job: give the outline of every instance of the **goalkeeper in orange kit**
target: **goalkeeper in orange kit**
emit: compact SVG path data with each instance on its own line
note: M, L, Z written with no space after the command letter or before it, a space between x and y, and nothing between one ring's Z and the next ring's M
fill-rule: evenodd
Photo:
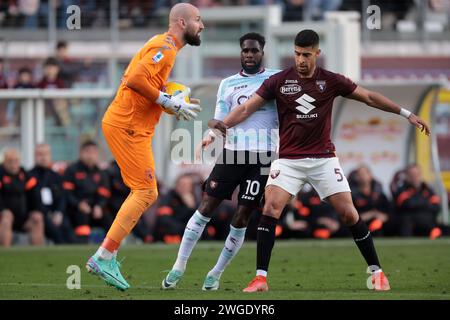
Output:
M112 153L120 168L122 177L125 183L132 191L122 205L102 244L95 254L88 260L86 267L88 271L97 275L111 285L121 290L127 290L130 286L120 272L120 264L116 261L117 252L122 241L132 230L145 210L154 203L158 195L151 144L151 140L156 126L163 111L173 114L179 119L193 120L201 110L199 104L194 104L195 99L191 99L192 103L186 102L184 94L171 96L161 91L165 84L174 65L177 52L187 44L195 46L200 46L200 34L204 27L198 10L195 6L185 3L179 3L172 7L169 16L169 28L166 33L154 36L144 46L133 58L125 72L115 98L105 114L102 123L103 133Z

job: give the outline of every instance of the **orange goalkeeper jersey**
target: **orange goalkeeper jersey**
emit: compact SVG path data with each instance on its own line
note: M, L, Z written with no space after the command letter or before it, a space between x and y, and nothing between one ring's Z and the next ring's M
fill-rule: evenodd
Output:
M176 54L181 46L175 37L169 33L165 33L152 37L138 53L134 56L125 72L116 95L105 114L103 120L107 124L135 131L146 131L153 135L154 129L160 118L163 108L154 102L167 80L175 62ZM127 81L132 77L144 77L150 81L151 88L148 88L150 93L154 98L152 101L126 86Z

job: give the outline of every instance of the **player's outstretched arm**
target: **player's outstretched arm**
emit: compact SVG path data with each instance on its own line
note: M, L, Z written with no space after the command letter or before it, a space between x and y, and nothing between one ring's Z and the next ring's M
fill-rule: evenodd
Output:
M366 89L360 86L356 86L358 87L349 95L345 98L350 98L364 103L370 106L384 111L402 115L407 118L410 123L418 128L427 135L431 134L430 133L430 129L426 122L421 119L416 115L405 109L404 109L388 98L381 94L377 92Z
M226 124L222 121L216 119L212 119L208 121L208 126L210 129L217 130L221 133L224 138L226 135L227 128Z
M237 107L232 110L226 117L223 121L228 128L232 127L246 120L249 116L255 112L265 104L266 100L261 97L257 94L254 94L251 98L244 103Z

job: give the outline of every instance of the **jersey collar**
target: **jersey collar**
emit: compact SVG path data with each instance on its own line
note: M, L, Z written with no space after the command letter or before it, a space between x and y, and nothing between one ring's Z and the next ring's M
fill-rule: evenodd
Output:
M310 76L312 77L305 78L301 78L296 69L294 65L294 67L292 67L296 74L299 79L304 81L309 80L316 79L318 75L320 67L316 65L316 67L312 75Z
M238 73L243 77L251 77L256 75L265 72L265 68L262 68L260 71L254 74L249 74L245 73L243 69L240 69L242 70Z
M177 49L178 50L182 47L182 43L176 38L176 36L168 32L166 34L173 39L174 42Z

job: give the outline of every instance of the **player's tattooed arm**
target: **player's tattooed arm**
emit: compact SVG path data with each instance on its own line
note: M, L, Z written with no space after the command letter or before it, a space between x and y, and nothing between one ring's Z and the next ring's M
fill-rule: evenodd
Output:
M430 129L426 122L421 119L416 115L401 107L391 100L383 95L377 92L366 89L360 86L356 86L358 87L350 94L345 98L350 98L364 103L370 106L384 111L402 115L407 118L410 123L418 128L427 135L430 135Z
M267 101L257 94L253 94L249 100L233 109L226 117L223 122L230 128L246 120L249 116L255 112L264 105Z

